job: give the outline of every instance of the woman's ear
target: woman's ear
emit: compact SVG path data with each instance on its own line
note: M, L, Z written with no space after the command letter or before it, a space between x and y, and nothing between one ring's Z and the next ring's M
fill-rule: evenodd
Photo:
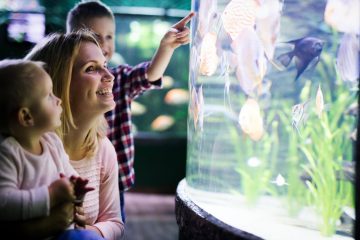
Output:
M20 108L17 115L18 115L18 120L20 125L25 127L29 127L34 126L34 120L31 114L30 109L26 107L21 107L23 108Z

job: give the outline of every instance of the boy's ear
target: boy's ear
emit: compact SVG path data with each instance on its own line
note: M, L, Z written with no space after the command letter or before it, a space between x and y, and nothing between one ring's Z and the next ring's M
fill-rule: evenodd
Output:
M28 127L34 126L34 120L31 114L30 109L26 107L21 107L23 108L20 108L17 115L19 123L21 126Z

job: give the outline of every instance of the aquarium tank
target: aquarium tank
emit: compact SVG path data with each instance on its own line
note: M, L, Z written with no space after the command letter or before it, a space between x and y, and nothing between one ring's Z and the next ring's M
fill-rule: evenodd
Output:
M193 202L223 222L264 239L353 239L353 228L355 219L354 200L354 155L357 132L359 82L359 10L359 0L309 0L305 1L285 0L192 0L192 9L196 14L191 23L189 88L190 94L187 125L188 139L186 180L186 190Z

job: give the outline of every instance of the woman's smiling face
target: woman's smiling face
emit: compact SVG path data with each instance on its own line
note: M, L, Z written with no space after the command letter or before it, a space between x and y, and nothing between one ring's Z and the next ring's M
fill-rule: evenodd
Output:
M96 117L105 113L111 110L115 107L112 91L114 77L107 68L106 63L107 65L106 59L103 55L101 49L94 43L85 41L81 43L79 51L74 63L72 71L72 75L70 89L70 102L73 115L75 119L79 116L82 117Z

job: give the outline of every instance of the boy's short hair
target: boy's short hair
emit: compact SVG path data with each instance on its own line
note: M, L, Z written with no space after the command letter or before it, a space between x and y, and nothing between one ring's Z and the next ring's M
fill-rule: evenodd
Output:
M74 6L68 13L66 23L66 32L70 32L84 28L86 28L86 26L84 26L84 22L85 22L90 19L95 18L104 17L108 17L114 20L114 16L113 13L109 7L99 1L95 0L85 1L84 0Z
M32 93L34 89L35 80L40 77L42 73L46 73L44 69L44 63L37 61L32 61L20 59L7 59L0 61L0 110L1 114L0 123L0 129L1 133L7 133L10 122L14 120L15 113L22 107L27 104L31 104L32 98Z

